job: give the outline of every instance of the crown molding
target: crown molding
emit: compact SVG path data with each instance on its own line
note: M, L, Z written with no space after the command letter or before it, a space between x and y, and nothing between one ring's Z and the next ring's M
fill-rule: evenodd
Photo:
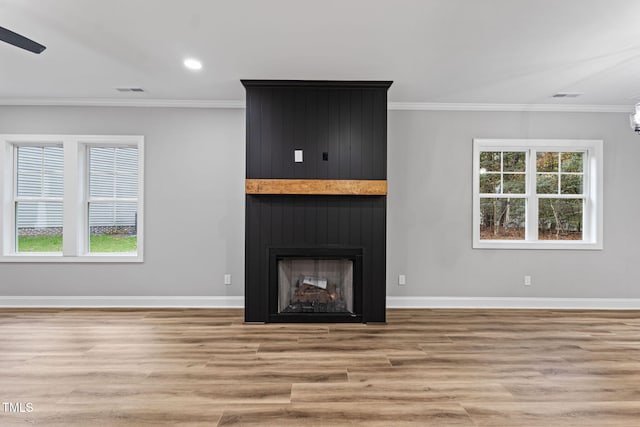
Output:
M245 101L227 100L184 100L162 99L126 99L104 98L0 98L0 106L60 106L101 107L140 107L163 108L196 108L245 109Z
M547 104L509 104L455 103L431 103L409 102L388 102L388 110L438 111L475 111L498 112L582 112L605 113L629 113L633 112L633 107L629 105L597 105Z
M245 109L245 100L194 100L186 99L182 100L166 99L127 99L105 98L0 98L0 106L53 106L86 107L136 107L159 108L198 108L221 109ZM552 104L507 104L475 103L433 103L411 102L388 102L388 110L409 111L458 111L501 112L562 112L599 113L633 113L633 106L627 105L584 105L564 104L560 105Z

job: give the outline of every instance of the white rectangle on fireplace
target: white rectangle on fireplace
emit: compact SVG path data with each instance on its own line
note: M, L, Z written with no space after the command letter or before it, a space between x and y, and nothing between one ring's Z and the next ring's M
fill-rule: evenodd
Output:
M326 279L310 277L311 276L305 276L303 280L303 284L309 285L323 289L326 289L328 280Z

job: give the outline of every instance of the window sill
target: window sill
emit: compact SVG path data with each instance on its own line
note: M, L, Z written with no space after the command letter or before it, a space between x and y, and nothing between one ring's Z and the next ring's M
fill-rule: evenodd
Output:
M603 243L569 241L546 241L530 242L522 240L510 240L506 241L474 241L473 245L473 249L515 249L538 250L603 250Z
M107 254L95 254L79 256L64 256L61 254L17 254L0 256L0 263L144 263L142 255L126 255L121 253Z

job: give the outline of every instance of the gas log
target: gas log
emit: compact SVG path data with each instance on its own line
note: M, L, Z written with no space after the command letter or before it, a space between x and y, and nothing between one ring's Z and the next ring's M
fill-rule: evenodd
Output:
M329 283L326 290L315 286L303 283L301 284L299 280L292 298L292 303L311 303L316 302L326 304L336 301L338 297L336 289L336 284Z

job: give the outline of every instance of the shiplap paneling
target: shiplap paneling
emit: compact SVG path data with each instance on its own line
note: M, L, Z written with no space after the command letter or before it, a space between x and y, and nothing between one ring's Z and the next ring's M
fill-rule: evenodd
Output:
M384 181L386 177L387 89L392 82L272 81L242 80L247 92L246 180L343 180ZM251 322L263 322L268 320L269 269L268 248L315 248L338 247L361 248L363 253L362 320L366 322L381 322L385 320L386 231L386 195L360 195L246 194L245 320ZM303 162L294 162L294 150L303 150Z
M262 322L268 318L267 305L269 268L267 255L269 247L295 247L302 248L335 247L346 247L363 248L363 321L383 321L385 316L386 196L350 196L246 195L247 218L246 227L246 253L245 292L247 321Z
M386 134L387 130L386 109L386 87L365 87L361 85L336 87L311 86L292 87L247 87L247 123L251 123L251 129L247 129L247 178L264 179L323 179L386 180ZM294 163L294 150L303 150L305 160L301 163Z

